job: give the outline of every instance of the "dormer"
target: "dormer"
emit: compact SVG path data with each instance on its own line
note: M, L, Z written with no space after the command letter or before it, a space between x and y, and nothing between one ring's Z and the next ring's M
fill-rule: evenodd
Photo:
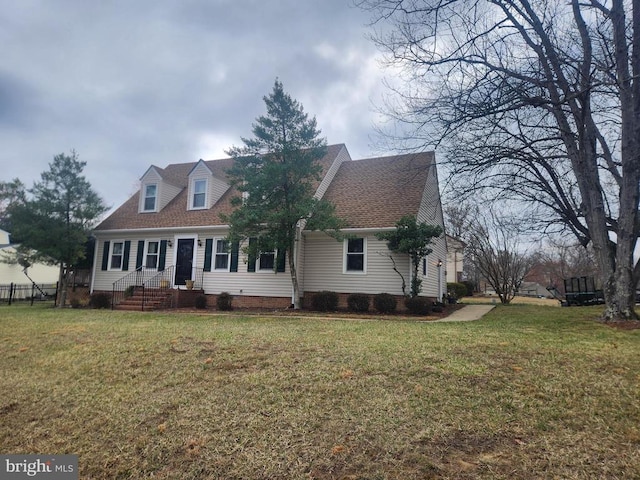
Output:
M199 160L189 174L188 179L188 191L187 210L194 210L209 209L222 197L229 187L227 183L213 175L212 171L204 160Z
M163 177L163 170L155 166L151 166L140 179L141 183L139 206L139 213L156 213L163 209L182 189L166 181Z

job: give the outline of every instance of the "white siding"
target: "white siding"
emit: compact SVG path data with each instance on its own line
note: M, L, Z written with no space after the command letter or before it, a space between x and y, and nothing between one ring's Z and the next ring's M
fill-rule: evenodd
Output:
M426 277L423 277L422 291L422 295L440 298L443 293L446 293L446 264L447 256L445 236L443 235L433 243L433 252L427 257L427 265L428 271ZM417 217L418 221L433 225L439 225L444 228L444 224L442 208L439 191L437 172L435 162L429 169L429 171L421 204ZM438 267L438 262L442 262L442 266Z
M156 240L161 239L173 239L173 234L169 234L165 233L161 236L158 232L146 234L140 233L120 234L96 235L96 250L94 266L94 276L92 286L92 290L106 290L111 291L113 287L113 283L134 271L136 267L137 245L138 240L143 240L152 239ZM128 270L101 270L105 241L109 241L111 243L115 241L127 241L131 242L129 255ZM171 259L173 255L173 248L167 245L166 262L166 266L171 265Z
M161 210L179 194L183 189L175 186L163 181L159 185L160 209Z
M377 240L372 233L354 234L366 238L366 273L344 273L343 267L344 255L344 247L343 242L339 242L323 233L306 233L304 263L305 267L304 292L314 292L324 290L329 290L341 293L366 293L370 294L387 293L398 295L402 294L402 284L400 276L393 270L393 265L388 256L389 252L385 242ZM409 280L409 261L407 256L396 254L395 258L398 269L403 272L408 286Z
M212 175L209 187L210 196L210 200L209 205L210 207L216 204L220 199L226 192L230 187L227 183L213 176Z

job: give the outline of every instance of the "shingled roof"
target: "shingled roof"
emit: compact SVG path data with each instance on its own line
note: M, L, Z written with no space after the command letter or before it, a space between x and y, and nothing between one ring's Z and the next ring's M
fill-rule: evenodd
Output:
M421 204L430 168L434 163L435 157L433 152L428 152L367 159L343 163L324 197L335 205L337 215L346 220L349 228L371 228L392 227L404 215L417 215Z
M225 194L209 209L201 210L188 210L188 175L198 162L169 164L164 168L155 167L156 171L160 174L165 181L182 189L180 193L159 212L139 213L139 202L140 190L95 228L99 231L184 227L211 226L224 225L219 214L230 214L233 209L230 199L240 194L233 188L229 188ZM233 159L210 160L205 162L212 172L214 176L228 182L226 172L233 165ZM325 175L342 149L345 148L344 143L328 146L326 155L318 161L322 168L321 177Z

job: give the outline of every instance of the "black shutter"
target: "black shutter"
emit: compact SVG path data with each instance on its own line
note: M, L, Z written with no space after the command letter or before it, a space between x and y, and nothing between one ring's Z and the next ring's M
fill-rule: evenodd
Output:
M102 259L102 265L101 269L104 271L108 270L109 260L110 241L105 241L104 243Z
M277 262L276 268L276 272L285 272L285 268L286 250L279 250L278 249L276 262Z
M129 265L130 249L131 245L131 241L125 241L124 244L124 248L122 264L122 270L127 272Z
M231 254L230 271L233 272L237 272L238 270L239 248L239 242L233 242L231 248Z
M139 240L138 243L137 247L136 266L136 270L140 269L143 265L143 261L144 249L145 241L143 240Z
M213 239L206 239L205 247L204 270L204 271L209 272L211 271L212 263L212 261Z
M257 257L253 247L254 247L258 239L254 238L249 238L249 251L248 264L247 271L250 272L255 272L256 270L256 263Z
M161 240L160 244L160 248L158 264L158 271L164 271L165 267L166 257L167 244L167 240Z

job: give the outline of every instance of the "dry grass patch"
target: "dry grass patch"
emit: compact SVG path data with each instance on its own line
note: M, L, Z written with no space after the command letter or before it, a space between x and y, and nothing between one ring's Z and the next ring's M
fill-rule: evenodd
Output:
M619 331L594 322L598 308L561 309L527 306L497 307L481 321L455 324L225 316L202 316L6 307L0 311L0 443L3 453L78 453L81 478L193 479L210 478L295 479L640 478L640 331Z

